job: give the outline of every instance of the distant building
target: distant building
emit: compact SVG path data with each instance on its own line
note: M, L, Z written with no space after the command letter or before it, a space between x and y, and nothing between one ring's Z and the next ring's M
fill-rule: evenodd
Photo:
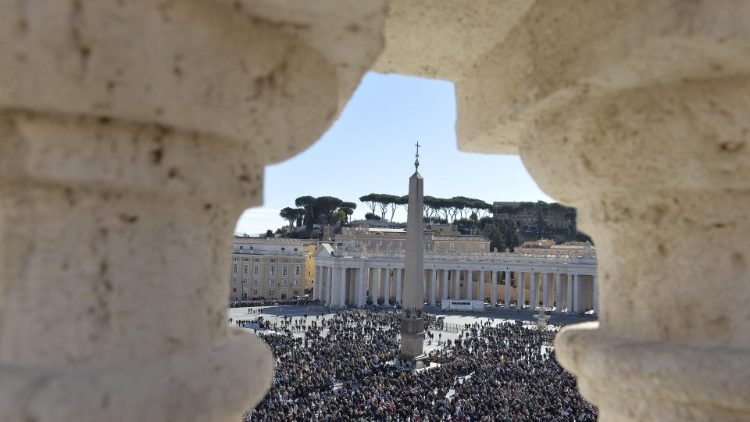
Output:
M332 243L335 248L352 248L372 251L395 252L404 250L406 238L406 228L393 228L371 227L363 225L356 227L344 227L339 235L337 235ZM430 227L424 230L425 251L433 253L477 253L490 252L490 241L482 236L470 236L460 235L455 231L455 227L439 225L439 232Z
M440 235L427 228L425 232L424 277L424 302L434 306L445 300L484 300L491 305L535 309L539 306L560 312L581 313L597 309L596 251L590 244L575 242L554 246L551 241L544 242L545 247L518 248L513 253L489 251L489 240L478 236ZM332 243L322 242L318 245L315 257L316 270L313 297L332 307L361 307L367 304L401 304L405 273L405 229L362 226L343 229Z
M314 262L312 266L313 270L308 274L306 251L310 242L304 242L298 239L276 238L235 237L233 244L232 258L230 272L230 301L248 300L261 298L270 299L290 299L296 296L304 295L306 279L312 280L314 276Z

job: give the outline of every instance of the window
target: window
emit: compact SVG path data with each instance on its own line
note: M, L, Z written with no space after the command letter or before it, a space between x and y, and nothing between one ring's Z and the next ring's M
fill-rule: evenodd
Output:
M294 251L297 252L298 250L298 248L294 248Z
M275 285L275 281L274 279L270 279L269 282L269 286L274 287Z
M283 265L282 268L282 276L286 276L288 273L288 267L287 265Z
M253 284L256 288L259 284L259 280L257 279L253 279Z
M238 270L238 268L237 263L234 263L233 266L233 273L236 274Z
M236 287L235 289L234 287L232 290L233 293L236 293L237 291Z
M252 292L253 297L257 297L258 295L258 290L253 290L253 294Z
M232 279L232 284L235 285L237 284L237 280L234 276Z
M275 276L276 265L275 267L275 265L271 265L269 271L271 276Z
M243 248L242 244L241 246L240 244L239 249L242 250Z
M243 285L242 288L242 293L247 293L248 291L247 285Z
M300 267L301 266L297 265L295 267L295 275L298 276L300 275Z
M255 258L254 261L255 262L260 262L260 259L259 258Z
M249 258L244 258L243 261L247 262L248 260L249 262Z
M285 248L283 247L282 246L280 250L282 251L285 251Z
M298 285L299 287L299 279L294 279L293 282L293 286L297 287Z
M273 262L272 263L277 261L275 260L277 259L273 258L269 260L271 261L269 262Z
M288 285L286 284L288 283L286 279L282 279L281 281L281 285L284 286Z
M449 245L450 248L454 248L455 246L454 242L450 242Z
M243 274L248 274L248 266L246 263L243 267Z
M275 290L271 289L270 291L269 289L269 295L270 297L274 297L275 295Z
M247 280L246 278L242 280L243 287L244 285L245 287L248 283L248 278Z
M257 265L254 265L254 275L258 275L259 273L259 265L255 264Z

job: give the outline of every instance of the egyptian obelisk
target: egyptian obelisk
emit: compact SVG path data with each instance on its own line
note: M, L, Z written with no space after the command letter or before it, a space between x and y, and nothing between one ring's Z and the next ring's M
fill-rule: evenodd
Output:
M409 191L405 262L405 281L403 287L401 326L401 339L400 358L413 361L418 356L423 353L424 333L424 324L422 316L424 289L423 280L424 276L423 205L423 179L418 172L419 162L419 142L416 146L415 172L409 179Z

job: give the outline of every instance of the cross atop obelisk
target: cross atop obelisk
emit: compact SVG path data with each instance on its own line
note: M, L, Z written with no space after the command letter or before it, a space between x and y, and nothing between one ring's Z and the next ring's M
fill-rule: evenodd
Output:
M419 146L418 140L415 146L416 146L415 166L415 172L418 173L419 161L419 150L420 144Z

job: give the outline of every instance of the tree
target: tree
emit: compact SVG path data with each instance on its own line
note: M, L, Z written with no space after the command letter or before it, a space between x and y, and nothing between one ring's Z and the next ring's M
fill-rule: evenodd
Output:
M295 221L298 221L305 213L305 209L297 208L286 207L281 210L279 214L281 217L289 222L289 227L293 229Z
M377 221L382 219L377 215L373 213L366 213L365 215L365 219L369 221Z
M346 215L346 221L344 222L348 223L349 222L354 211L352 208L345 207L341 207L343 208L338 209Z
M308 195L296 198L295 205L304 209L304 222L307 234L311 232L314 222L315 217L313 214L313 206L315 199L314 197Z
M430 196L424 196L423 200L424 214L428 221L432 221L434 216L437 214L440 204L440 199Z
M448 202L451 212L451 216L454 223L457 218L464 219L463 212L467 205L467 198L460 196L449 198Z
M272 238L274 237L274 233L273 230L269 229L266 232L266 238Z
M401 197L395 195L385 194L381 194L380 197L381 202L390 212L390 221L392 222L396 211L401 204ZM383 219L385 216L383 213Z
M377 205L377 194L371 193L372 194L365 195L360 197L359 200L365 204L370 209L372 213L375 213Z
M355 203L351 202L344 201L339 208L339 210L343 212L346 216L346 221L344 222L348 223L350 219L350 217L353 213L357 206Z
M326 223L330 223L333 212L342 205L343 201L339 198L328 196L323 196L315 199L313 203L314 216L315 214L316 218L322 216Z
M346 223L348 218L346 213L342 210L346 209L350 209L348 208L340 208L338 209L332 213L330 221L331 224L340 224L342 225Z

